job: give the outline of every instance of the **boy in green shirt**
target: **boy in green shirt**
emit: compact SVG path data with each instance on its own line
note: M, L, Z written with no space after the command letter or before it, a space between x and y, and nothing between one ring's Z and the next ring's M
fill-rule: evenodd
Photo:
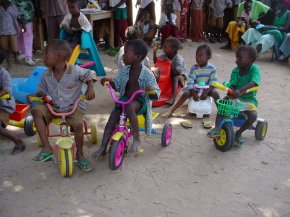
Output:
M239 47L236 53L236 62L237 66L232 71L230 82L230 86L233 90L231 97L236 100L243 104L243 108L241 110L247 115L247 119L240 128L236 131L235 138L238 145L243 145L244 141L242 134L247 129L256 121L257 117L257 112L258 102L256 98L256 91L245 93L250 88L260 85L260 71L259 67L253 64L256 59L256 52L254 48L248 45ZM209 131L207 135L211 138L219 138L220 125L223 118L223 116L218 114L216 118L215 128Z

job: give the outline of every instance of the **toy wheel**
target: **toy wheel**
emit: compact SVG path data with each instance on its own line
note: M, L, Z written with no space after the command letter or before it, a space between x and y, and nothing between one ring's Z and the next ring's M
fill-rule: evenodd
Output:
M38 146L39 147L43 147L43 145L40 138L38 132L36 135L36 142Z
M220 138L218 139L214 139L214 143L216 148L221 151L224 152L228 151L233 145L235 137L235 134L232 126L231 123L224 123L220 131Z
M109 157L109 165L112 170L117 170L122 164L124 156L126 143L124 138L122 137L118 140L120 141L114 141L111 146L111 149Z
M267 121L261 122L263 121L258 121L258 122L255 129L255 136L256 140L263 140L265 137L267 133L268 125Z
M73 170L73 162L72 153L72 149L66 149L60 148L59 151L59 169L61 176L65 177L69 177L72 176Z
M36 134L36 130L34 124L33 118L32 116L28 116L25 118L24 125L24 131L27 136L34 136Z
M90 132L90 136L89 139L91 144L96 144L98 140L97 129L96 125L95 123L91 123L89 126L91 134Z
M169 144L171 140L172 134L172 125L170 123L166 123L163 128L161 139L161 143L162 147L167 147Z

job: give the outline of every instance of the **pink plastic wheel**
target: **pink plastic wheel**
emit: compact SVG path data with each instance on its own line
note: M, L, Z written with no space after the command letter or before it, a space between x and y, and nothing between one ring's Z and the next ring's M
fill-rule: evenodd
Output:
M115 170L119 168L122 164L123 158L124 158L125 146L125 141L123 137L118 141L114 141L111 148L109 159L109 165L112 170Z
M172 125L170 123L166 123L163 128L161 139L161 143L162 147L167 147L169 144L171 140L172 134Z

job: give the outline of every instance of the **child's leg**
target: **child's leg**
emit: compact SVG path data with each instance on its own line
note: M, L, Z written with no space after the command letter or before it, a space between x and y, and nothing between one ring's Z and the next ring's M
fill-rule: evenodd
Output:
M11 65L9 55L9 43L8 36L0 36L0 47L4 49L7 53L7 55L6 59L8 71L11 67Z
M101 157L101 156L106 154L106 150L112 134L116 125L119 120L120 116L120 112L121 113L119 109L115 109L110 115L109 119L105 127L103 135L102 142L100 147L97 151L93 153L93 157L97 159L97 158Z
M244 112L247 116L248 117L246 121L243 124L240 129L236 131L236 136L241 136L244 131L246 130L256 121L257 117L257 111L244 111Z
M208 96L211 96L213 98L216 105L216 107L218 107L217 102L218 99L220 99L220 97L219 93L216 88L213 88L208 94Z
M172 97L168 100L165 102L169 105L173 105L175 101L177 95L178 83L178 76L180 75L173 75L172 77L171 75L172 81Z
M15 62L16 63L18 64L19 63L17 58L18 52L17 39L17 35L11 35L13 36L9 36L9 39L10 49L13 54L13 55Z
M131 152L136 152L138 148L140 145L139 128L137 116L137 114L140 109L142 105L140 101L133 101L133 102L128 105L127 104L126 110L126 114L127 114L130 121L131 129L132 127L133 138L133 142Z
M190 90L185 90L180 96L178 99L174 104L169 110L169 111L164 114L163 117L167 119L173 114L175 110L181 106L185 101L191 97L191 95Z

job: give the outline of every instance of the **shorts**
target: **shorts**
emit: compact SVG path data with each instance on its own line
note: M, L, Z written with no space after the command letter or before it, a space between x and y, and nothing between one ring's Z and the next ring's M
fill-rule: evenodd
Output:
M3 126L1 127L6 128L9 123L9 113L5 111L1 110L0 111L0 126Z
M138 112L137 111L137 115L145 115L147 112L147 107L146 103L145 98L140 96L141 97L136 98L135 100L139 101L141 104L141 106ZM121 110L121 105L118 104L117 107L116 105L112 112L116 112L118 110L122 111ZM128 101L129 97L128 98L125 94L124 96L120 98L120 101L124 101L122 102Z
M257 111L257 106L254 104L249 102L245 102L237 99L236 101L242 104L243 106L243 108L239 111Z
M33 110L37 110L41 112L44 119L47 125L53 120L51 119L57 118L61 118L59 117L53 116L48 109L45 104L42 104L40 103L36 105L32 108L32 112ZM67 123L71 126L75 124L83 124L84 114L81 110L77 108L75 112L71 115L66 117L66 119Z
M0 36L0 47L1 47L6 50L9 51L14 52L18 52L17 41L17 35L9 35L7 36L4 35Z

